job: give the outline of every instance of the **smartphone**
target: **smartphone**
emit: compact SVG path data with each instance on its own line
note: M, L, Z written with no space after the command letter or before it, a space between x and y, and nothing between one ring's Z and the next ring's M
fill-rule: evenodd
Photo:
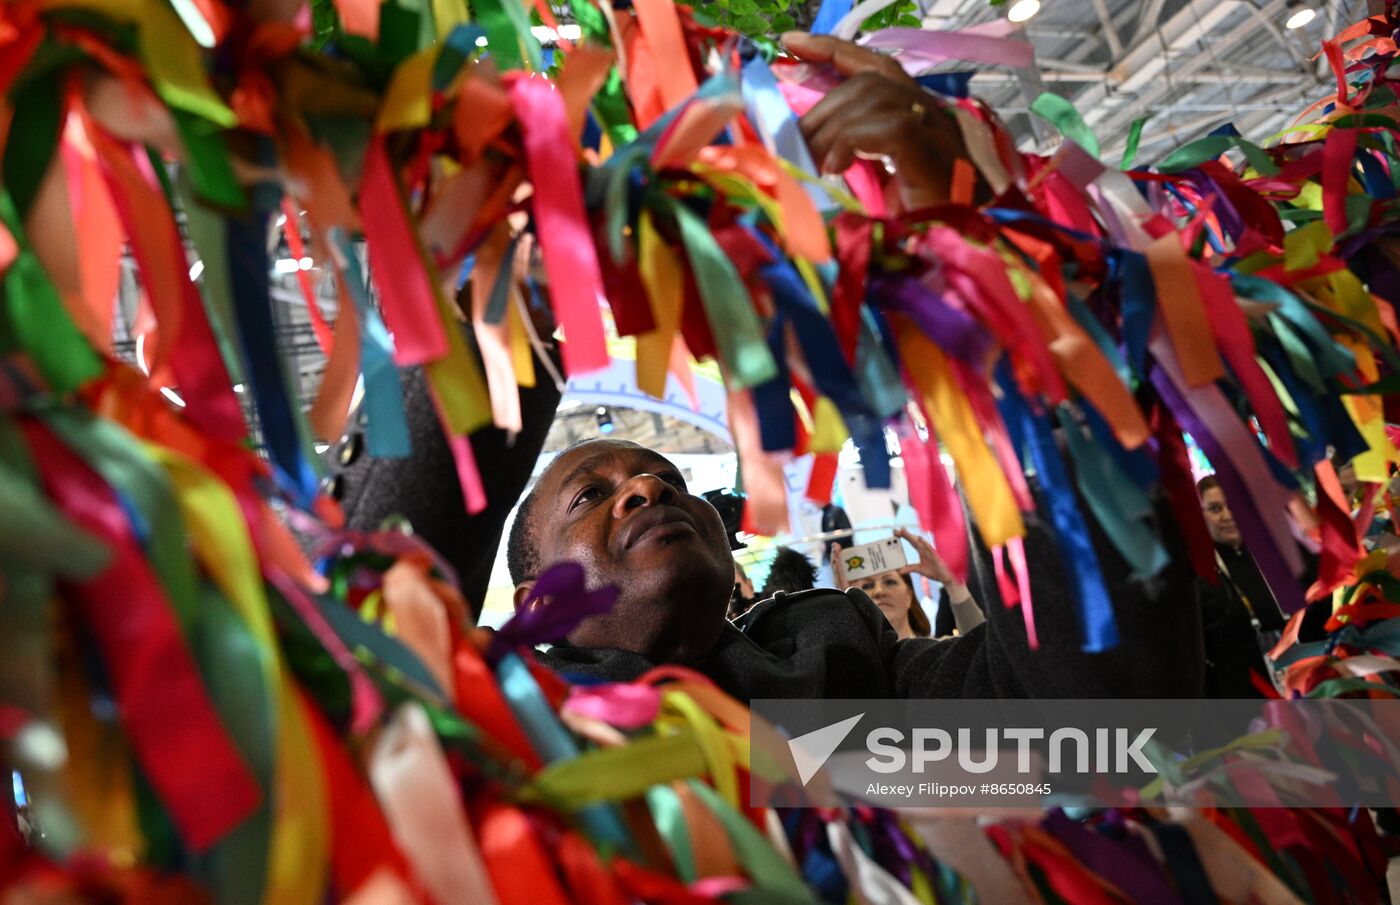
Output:
M875 542L846 548L840 551L839 555L845 579L849 583L881 573L899 569L907 564L902 542L898 537L891 536Z

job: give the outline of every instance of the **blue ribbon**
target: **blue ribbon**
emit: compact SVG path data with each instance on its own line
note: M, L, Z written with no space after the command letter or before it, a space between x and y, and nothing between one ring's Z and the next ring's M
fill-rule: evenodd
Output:
M794 449L797 442L795 414L791 399L792 384L784 346L784 326L787 320L779 310L769 324L767 342L778 371L773 378L752 388L752 395L758 418L761 447L767 453Z
M967 99L970 95L970 80L977 72L969 70L963 71L932 73L917 77L916 81L923 87L944 96L960 99Z
M269 281L270 264L266 244L268 214L261 211L226 220L225 240L235 320L245 358L247 378L255 401L262 436L277 484L301 507L308 509L316 497L318 477L306 452L305 433L299 407L293 405L277 350L276 333L272 315Z
M778 83L767 63L760 55L756 54L743 64L741 72L741 91L749 118L772 153L786 160L814 179L818 176L818 170L800 130L798 119L782 94ZM803 181L804 189L818 209L823 212L835 209L837 204L817 182Z
M809 32L818 35L825 35L830 33L850 11L852 7L852 0L823 0Z
M1083 651L1090 653L1102 652L1116 647L1119 641L1116 621L1097 555L1049 426L1045 419L1034 415L1018 391L1003 357L996 370L996 376L1002 391L1002 404L1005 420L1019 422L1044 495L1048 501L1054 538L1077 606Z
M1110 280L1117 277L1122 315L1122 341L1127 362L1134 375L1145 374L1147 346L1155 314L1156 299L1155 288L1145 255L1123 249L1110 253Z
M769 238L759 231L750 230L751 235L761 242L773 257L772 262L759 267L758 274L768 287L776 308L794 330L818 391L832 400L841 414L847 429L860 452L868 488L886 488L890 486L890 473L881 410L872 406L871 396L881 406L888 407L892 396L890 382L899 395L895 411L903 405L903 395L889 363L879 346L872 328L867 328L864 347L858 344L856 373L849 369L830 321L821 311L811 293L793 265L783 257Z
M376 309L370 300L353 245L339 230L332 228L329 239L340 249L342 259L346 261L344 280L347 292L357 310L361 353L360 364L364 389L362 408L366 421L367 448L370 455L378 457L405 458L411 453L410 436L403 405L403 398L399 372L393 360L392 341Z
M1396 197L1395 187L1381 162L1366 149L1357 149L1356 160L1360 165L1362 171L1363 181L1367 194L1374 199L1387 200Z

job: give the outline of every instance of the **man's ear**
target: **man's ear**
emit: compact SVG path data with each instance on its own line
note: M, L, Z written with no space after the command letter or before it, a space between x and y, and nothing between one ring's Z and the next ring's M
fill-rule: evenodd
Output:
M517 585L513 593L513 603L515 611L518 612L523 608L524 604L532 590L534 585L534 581L526 581Z

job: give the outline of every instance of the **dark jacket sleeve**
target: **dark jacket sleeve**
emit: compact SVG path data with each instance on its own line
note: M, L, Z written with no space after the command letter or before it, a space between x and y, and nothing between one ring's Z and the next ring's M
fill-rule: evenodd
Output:
M1192 570L1165 503L1157 507L1158 526L1168 546L1171 564L1149 584L1134 579L1101 530L1090 519L1090 530L1115 614L1120 641L1116 648L1102 653L1084 653L1075 604L1052 535L1033 515L1027 522L1026 552L1039 649L1029 649L1022 607L1005 608L993 579L989 552L974 536L974 594L983 605L988 621L964 636L940 640L912 639L898 642L887 651L897 695L902 697L1199 698L1202 689L1203 665L1200 619Z
M461 590L479 617L505 521L530 480L537 459L544 446L561 393L537 361L538 382L534 388L520 388L523 429L512 442L505 431L490 426L471 435L470 443L487 491L487 508L474 516L467 514L453 456L441 432L425 375L419 367L404 371L404 403L412 444L412 454L403 460L368 456L357 420L337 450L339 491L349 528L364 531L376 530L391 516L400 516L457 571Z

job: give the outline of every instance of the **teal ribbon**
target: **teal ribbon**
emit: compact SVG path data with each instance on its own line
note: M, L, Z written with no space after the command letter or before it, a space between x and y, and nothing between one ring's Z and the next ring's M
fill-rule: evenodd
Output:
M393 360L392 341L380 316L369 296L351 240L334 228L330 232L330 241L338 247L346 264L344 279L346 290L357 310L361 353L360 365L364 387L364 396L361 409L366 419L367 447L370 455L378 457L406 458L411 452L410 434L404 409L402 388L399 371Z
M1308 340L1322 375L1330 377L1350 373L1356 366L1354 357L1349 351L1338 345L1302 300L1281 285L1257 276L1228 272L1232 284L1238 294L1257 301L1272 303L1278 306L1278 314L1296 328Z
M684 817L683 807L677 794L669 785L655 785L646 792L646 800L656 828L667 848L679 878L683 883L690 884L699 879Z
M1098 444L1088 439L1070 413L1062 407L1056 411L1070 455L1074 462L1076 481L1082 494L1110 540L1138 579L1157 575L1169 562L1169 556L1148 524L1154 510L1145 492L1126 475Z

